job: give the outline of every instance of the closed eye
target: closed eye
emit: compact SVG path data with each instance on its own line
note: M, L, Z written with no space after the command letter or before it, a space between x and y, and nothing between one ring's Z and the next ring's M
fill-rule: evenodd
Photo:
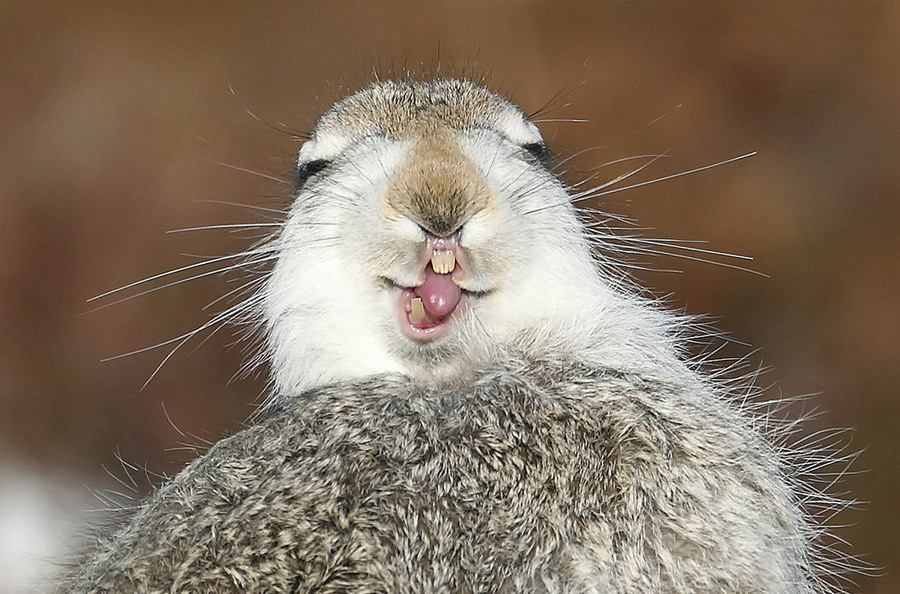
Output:
M329 166L331 162L330 160L322 159L319 159L299 164L296 171L295 178L295 191L300 190L307 181L313 176L321 172Z
M542 142L536 142L534 143L529 143L522 146L523 150L532 158L542 166L547 169L551 169L551 157L547 146Z

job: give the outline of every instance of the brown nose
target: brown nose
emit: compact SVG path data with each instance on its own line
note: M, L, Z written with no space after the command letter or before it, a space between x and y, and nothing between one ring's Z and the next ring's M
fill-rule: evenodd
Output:
M420 226L433 235L446 237L456 232L472 215L486 207L492 199L491 192L481 172L468 156L464 154L452 132L448 131L439 131L418 138L410 148L403 162L397 170L385 197L388 206L417 222Z

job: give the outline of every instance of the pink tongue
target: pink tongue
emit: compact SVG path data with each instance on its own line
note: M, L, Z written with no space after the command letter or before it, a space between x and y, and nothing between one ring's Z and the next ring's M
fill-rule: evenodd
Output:
M425 268L425 280L423 284L414 290L415 294L422 299L424 307L430 316L438 318L449 315L457 306L461 298L461 289L451 280L451 274L438 274L434 272L430 265Z

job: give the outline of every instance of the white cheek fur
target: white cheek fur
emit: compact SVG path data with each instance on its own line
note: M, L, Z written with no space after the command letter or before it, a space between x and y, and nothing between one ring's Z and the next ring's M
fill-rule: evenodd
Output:
M328 178L302 191L279 242L280 257L265 290L268 347L277 394L291 394L325 383L390 372L425 378L441 375L439 368L453 368L459 375L519 335L550 335L550 344L599 365L625 362L632 369L663 360L675 371L683 368L666 340L644 341L641 337L664 334L665 319L646 313L642 304L608 290L595 268L584 232L562 186L546 172L521 158L521 149L509 141L510 130L491 132L482 129L458 135L459 146L481 172L493 195L494 205L476 213L462 228L462 245L486 265L473 275L473 288L488 293L470 300L470 306L454 337L443 342L455 345L449 352L432 345L415 344L398 331L395 297L380 278L385 272L378 269L379 255L370 251L423 241L424 233L415 222L403 216L386 217L382 199L392 175L408 153L409 142L370 138L339 155ZM593 335L599 319L603 335ZM412 269L404 285L419 274Z
M387 351L383 327L383 291L374 283L375 275L364 266L366 238L378 216L378 201L388 182L388 175L403 156L403 143L380 142L377 147L354 148L353 163L338 170L327 180L301 191L278 243L279 259L264 290L267 327L266 339L271 358L276 392L294 394L319 384L380 373L400 372L404 369Z

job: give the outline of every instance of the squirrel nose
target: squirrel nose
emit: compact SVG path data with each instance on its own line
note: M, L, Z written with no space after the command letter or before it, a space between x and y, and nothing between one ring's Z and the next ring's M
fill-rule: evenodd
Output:
M411 145L402 163L393 174L391 182L385 194L385 201L388 206L417 222L421 227L434 236L447 237L458 231L474 213L486 207L493 199L493 193L483 173L461 146L457 136L448 132L436 133L423 136Z
M456 207L459 202L454 199L448 199L434 209L421 209L417 214L417 222L429 237L447 238L458 234L469 214L465 208ZM420 202L433 203L439 200L433 197L426 199L419 197Z

